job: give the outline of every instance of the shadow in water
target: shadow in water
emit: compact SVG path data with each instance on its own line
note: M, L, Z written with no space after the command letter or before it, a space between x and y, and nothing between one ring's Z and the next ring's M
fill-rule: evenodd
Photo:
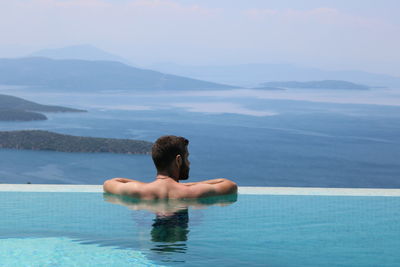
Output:
M227 206L237 201L237 194L228 195L195 199L187 199L183 200L173 199L149 200L144 200L123 196L104 193L104 200L111 203L121 205L133 210L138 211L142 210L147 211L155 215L151 225L150 238L152 245L150 250L164 256L170 255L183 254L187 252L187 247L188 235L190 231L189 226L189 208L196 209L204 209L213 206ZM163 257L162 261L172 261L177 262L176 257Z

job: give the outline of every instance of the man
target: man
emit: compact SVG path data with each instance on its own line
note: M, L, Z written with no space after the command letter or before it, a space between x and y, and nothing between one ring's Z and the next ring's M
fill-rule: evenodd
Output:
M189 142L185 137L169 136L161 136L155 143L152 148L152 157L157 170L157 174L156 179L152 182L146 183L124 178L116 178L105 181L103 187L105 192L114 194L125 195L137 198L146 199L173 199L196 198L221 195L232 194L237 192L237 184L224 178L192 183L179 183L179 181L188 179L189 175L190 163L188 159L189 153L187 147Z

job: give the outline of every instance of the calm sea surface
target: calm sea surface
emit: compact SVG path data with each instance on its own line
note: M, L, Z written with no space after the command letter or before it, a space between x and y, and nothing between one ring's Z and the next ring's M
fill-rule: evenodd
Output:
M0 122L0 130L44 129L60 133L89 136L139 139L153 141L159 136L169 134L185 136L190 140L191 181L224 177L235 180L242 186L290 186L400 188L400 106L327 103L282 99L268 99L251 96L221 96L137 95L69 95L22 93L13 93L18 96L45 104L60 104L89 109L87 114L46 114L50 120L35 122ZM102 153L98 154L8 150L0 149L0 183L9 183L99 184L110 177L126 177L150 182L156 173L149 155L123 155Z

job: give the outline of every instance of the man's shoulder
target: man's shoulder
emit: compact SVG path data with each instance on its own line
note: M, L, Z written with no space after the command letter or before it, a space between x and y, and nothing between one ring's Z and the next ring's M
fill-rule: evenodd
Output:
M105 192L114 194L125 195L131 195L140 196L140 193L143 189L148 183L139 182L139 181L130 180L122 178L116 178L105 181L103 187Z

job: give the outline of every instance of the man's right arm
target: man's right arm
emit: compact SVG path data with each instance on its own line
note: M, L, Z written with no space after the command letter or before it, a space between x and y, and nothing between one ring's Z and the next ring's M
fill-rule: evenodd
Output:
M220 179L216 179L199 182L192 184L188 184L186 192L186 198L196 198L214 196L232 194L237 193L237 184L227 179L222 178Z
M219 179L215 179L202 181L198 182L183 183L179 183L186 186L191 186L199 184L215 184L223 182L223 180L227 180L228 179L220 178Z

